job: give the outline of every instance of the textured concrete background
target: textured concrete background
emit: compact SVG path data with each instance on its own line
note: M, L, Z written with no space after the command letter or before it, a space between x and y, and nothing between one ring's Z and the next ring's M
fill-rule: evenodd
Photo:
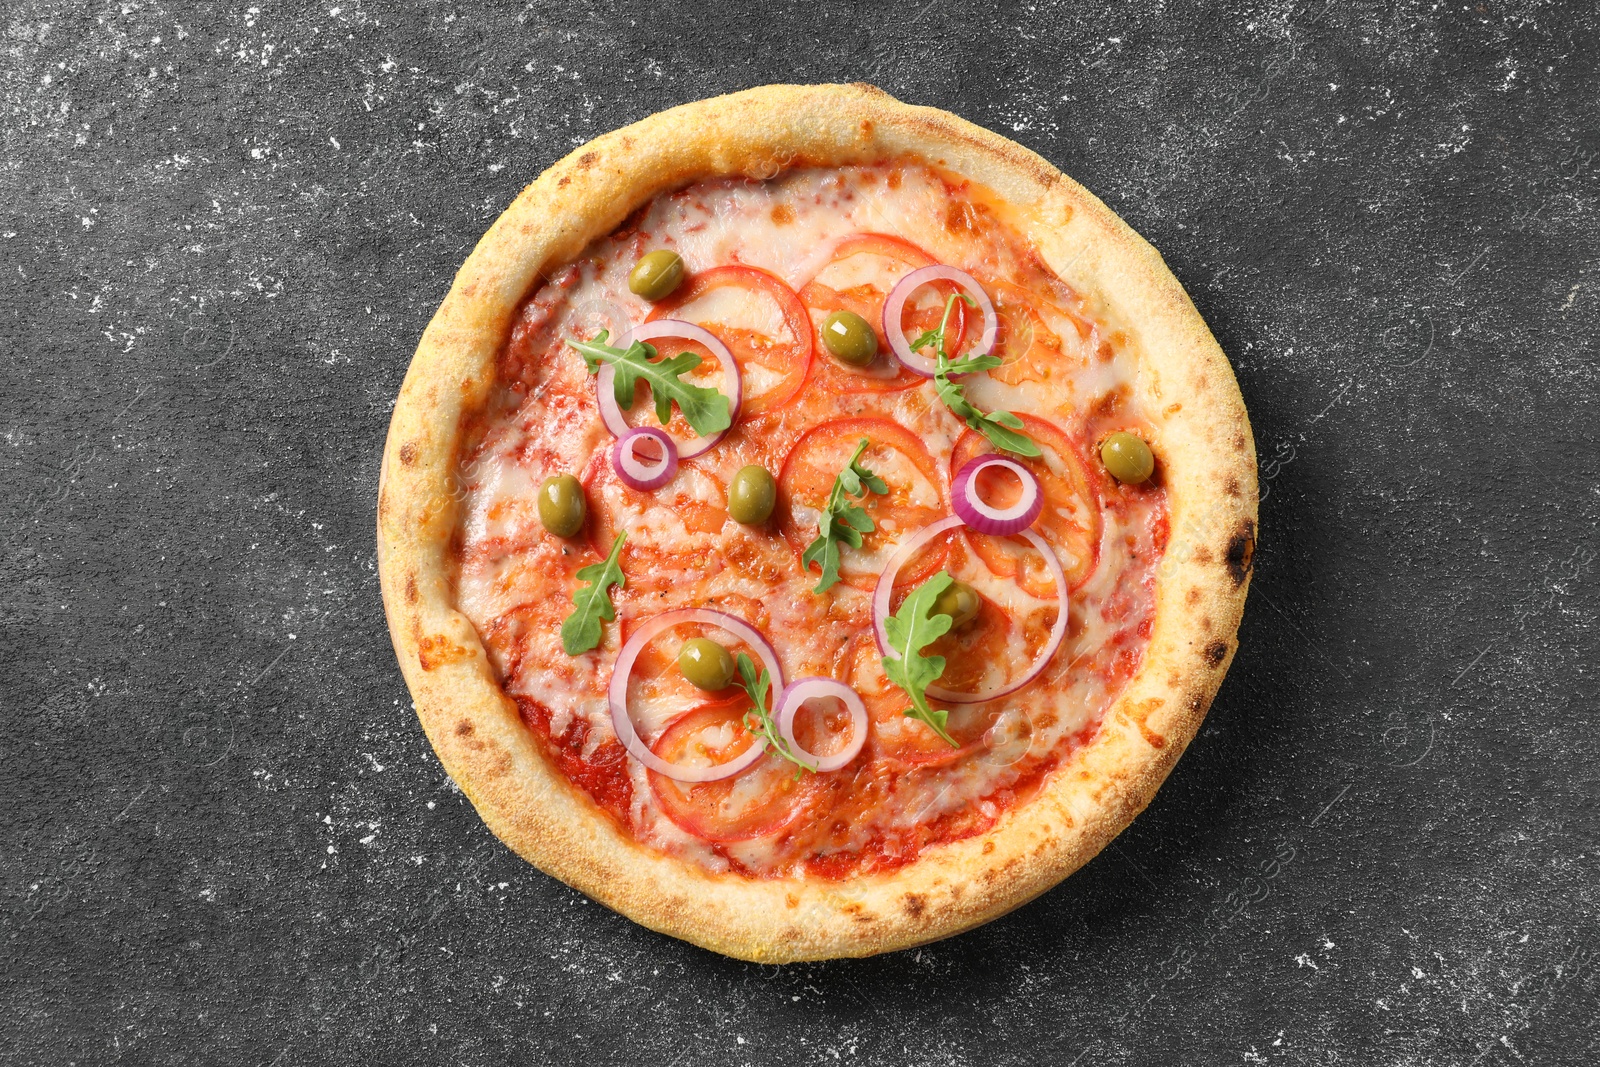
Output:
M949 0L903 4L429 4L6 0L0 7L0 606L0 1058L12 1063L528 1063L1593 1064L1600 1056L1600 743L1595 732L1600 491L1594 408L1600 397L1600 18L1588 3L1331 3L992 6ZM638 929L525 866L491 837L441 771L415 722L384 631L374 561L375 482L388 413L414 343L467 250L524 183L576 144L663 106L771 80L858 80L958 112L1038 150L1089 186L1162 249L1236 363L1263 457L1263 538L1239 657L1203 732L1152 807L1114 846L1053 893L974 934L890 958L776 969L734 963Z

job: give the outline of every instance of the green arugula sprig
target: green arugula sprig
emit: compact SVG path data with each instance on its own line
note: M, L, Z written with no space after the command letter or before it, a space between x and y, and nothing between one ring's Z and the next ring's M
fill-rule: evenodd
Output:
M952 375L972 373L1001 366L1004 361L990 354L969 355L952 361L946 352L946 330L957 298L974 308L977 302L966 293L956 293L947 298L942 318L937 328L925 332L910 344L912 349L932 348L936 356L935 386L938 396L951 412L963 420L973 430L982 434L998 448L1026 457L1037 457L1042 454L1037 444L1020 431L1024 423L1014 414L1006 411L983 412L966 399L965 386L951 381Z
M797 765L796 778L804 771L817 772L816 764L799 756L783 738L767 705L771 684L770 674L764 667L758 672L749 654L741 652L736 659L740 680L739 684L751 699L754 707L745 713L743 721L747 730L758 737L757 744L761 744L776 755Z
M913 703L904 715L923 722L953 747L960 747L947 731L948 711L934 708L927 703L926 689L944 673L946 662L943 656L925 656L919 651L947 632L953 623L950 615L931 611L940 594L952 584L953 578L947 571L941 570L906 597L897 612L884 621L889 646L898 654L898 658L886 655L881 660L888 679L907 693Z
M801 555L802 569L808 571L814 562L820 569L821 579L812 592L823 593L839 580L840 543L859 549L862 544L862 534L875 531L875 523L862 507L851 501L852 496L864 501L868 492L881 495L887 494L888 486L880 477L858 462L871 441L864 437L859 442L847 465L835 478L826 507L818 519L818 534Z
M605 561L587 566L576 572L577 579L591 583L576 590L572 597L576 610L564 620L560 630L564 652L574 656L590 651L599 645L602 635L602 621L615 620L615 609L609 594L609 585L625 588L626 579L620 566L620 553L627 534L619 532Z
M603 329L589 342L567 340L567 345L582 355L591 374L597 373L602 362L615 367L614 393L618 406L627 411L633 406L637 384L641 379L649 385L659 422L664 425L670 420L672 404L676 402L690 426L702 437L725 430L731 425L731 408L729 398L718 390L682 381L680 376L701 366L702 357L688 352L658 360L656 347L637 340L625 350L607 344L608 332Z

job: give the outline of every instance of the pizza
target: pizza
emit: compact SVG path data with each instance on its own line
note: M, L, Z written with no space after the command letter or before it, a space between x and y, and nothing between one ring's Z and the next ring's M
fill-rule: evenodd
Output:
M1256 536L1255 454L1245 409L1227 360L1160 256L1099 201L1028 150L943 112L905 105L868 86L773 86L679 107L594 140L551 167L521 194L472 252L422 338L394 409L379 494L379 564L391 635L423 727L443 764L494 833L533 864L644 925L734 957L773 962L870 954L928 942L988 921L1050 888L1093 856L1145 806L1194 734L1234 653Z

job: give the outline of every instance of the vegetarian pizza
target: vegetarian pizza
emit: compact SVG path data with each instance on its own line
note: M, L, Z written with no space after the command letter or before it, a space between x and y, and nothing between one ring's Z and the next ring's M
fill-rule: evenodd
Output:
M422 723L442 761L495 833L534 864L643 924L736 957L773 961L871 954L951 935L1022 904L1082 865L1142 809L1194 734L1234 651L1255 538L1256 468L1247 418L1227 361L1159 256L1098 201L1031 152L942 112L903 105L867 86L778 86L690 104L595 140L552 167L516 200L474 251L423 337L395 408L379 495L380 570L393 639Z

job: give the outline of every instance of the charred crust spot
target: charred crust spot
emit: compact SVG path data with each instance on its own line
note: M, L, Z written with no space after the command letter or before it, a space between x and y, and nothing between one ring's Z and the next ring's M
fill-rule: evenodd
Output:
M472 653L441 635L431 635L417 637L417 652L419 664L424 671L432 671L448 663L468 658Z
M578 160L578 165L580 169L588 169L597 160L598 156L596 152L589 151L582 154Z
M471 736L474 732L474 725L469 719L461 719L455 726L453 731L456 736L463 738Z
M1186 703L1187 708L1190 713L1197 715L1203 713L1207 703L1205 698L1198 694L1189 697Z
M1186 602L1190 605L1194 605L1199 603L1202 597L1201 590L1197 587L1191 587L1186 595Z
M406 466L413 466L416 460L416 448L414 444L409 442L401 446L398 453L398 457L401 463Z
M786 906L791 909L798 907L799 903L799 899L794 894L786 894L785 899Z
M1234 445L1236 450L1243 452L1248 450L1249 440L1247 436L1243 433L1238 433L1234 440Z
M1193 561L1200 564L1208 564L1213 562L1214 558L1210 549L1205 546L1199 546L1194 551L1192 555Z
M566 188L570 183L570 176L562 176L557 182L557 188Z
M1232 497L1239 497L1241 494L1241 489L1239 481L1236 477L1230 477L1225 486L1225 492Z
M906 894L903 901L903 909L907 915L914 919L922 918L926 910L926 900L919 894Z
M1227 554L1227 565L1236 585L1241 585L1251 572L1256 536L1255 523L1251 520L1244 520L1239 530L1229 542Z
M995 845L993 841L985 842L981 851L983 855L990 855L995 849Z
M1207 663L1214 668L1219 667L1225 659L1228 651L1226 642L1219 640L1214 640L1205 647L1203 655Z
M419 597L415 574L407 574L405 581L405 598L407 603L414 604L418 602Z

